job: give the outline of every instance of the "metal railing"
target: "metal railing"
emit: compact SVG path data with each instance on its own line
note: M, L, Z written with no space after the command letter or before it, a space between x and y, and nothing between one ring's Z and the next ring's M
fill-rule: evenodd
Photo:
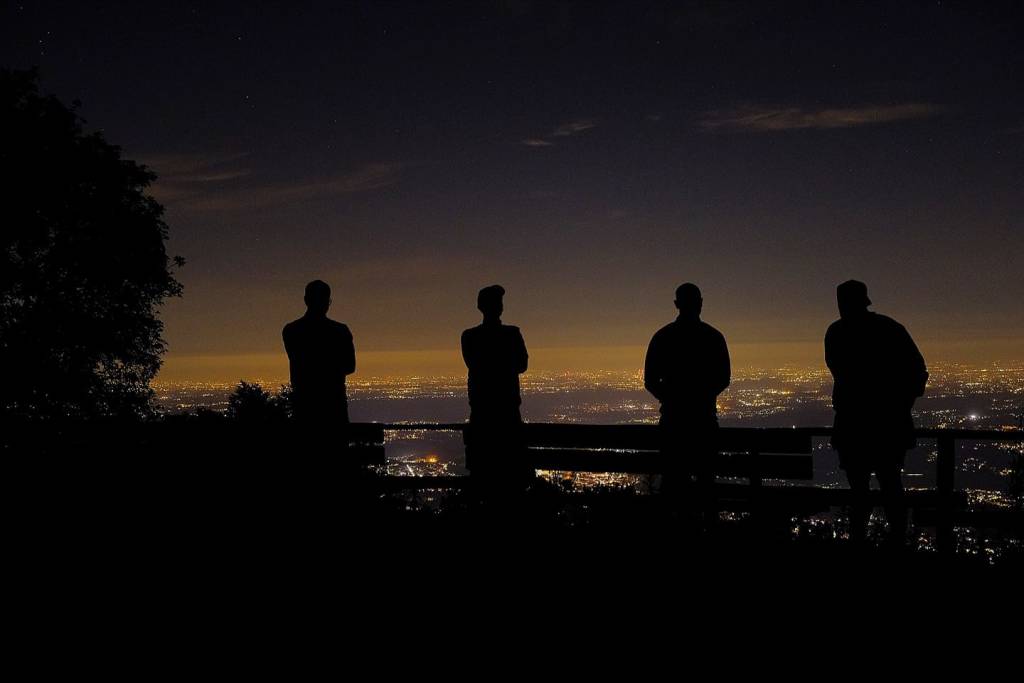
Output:
M950 551L954 545L954 529L959 499L956 488L956 463L957 443L963 441L1024 443L1024 430L978 430L956 429L915 429L915 436L919 439L936 441L935 481L936 503L936 542L940 551ZM465 431L467 423L423 423L386 423L380 426L386 431ZM419 488L445 485L445 480L464 479L464 477L427 477L416 483L415 477L402 477L410 485ZM795 427L793 432L813 438L824 438L831 437L833 430L829 427ZM599 427L604 425L577 425L581 427L593 426ZM821 489L823 493L837 489ZM759 428L738 428L755 431Z

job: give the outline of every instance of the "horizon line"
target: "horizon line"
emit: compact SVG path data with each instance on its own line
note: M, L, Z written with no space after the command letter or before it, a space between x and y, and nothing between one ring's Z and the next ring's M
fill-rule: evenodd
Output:
M256 378L275 381L289 377L287 356L282 352L168 354L153 383L195 382L224 383ZM451 377L464 375L466 371L459 348L404 351L400 350L357 350L356 372L351 376L354 383L364 379ZM530 352L530 367L527 373L561 373L642 372L646 345L610 345L599 346L535 347ZM768 342L764 343L739 343L729 346L734 371L795 369L827 371L820 342ZM1019 345L994 344L1005 348L989 348L990 353L982 353L980 346L994 347L991 342L985 345L958 343L935 344L924 342L920 345L929 366L944 364L982 367L996 365L1024 365L1024 356Z

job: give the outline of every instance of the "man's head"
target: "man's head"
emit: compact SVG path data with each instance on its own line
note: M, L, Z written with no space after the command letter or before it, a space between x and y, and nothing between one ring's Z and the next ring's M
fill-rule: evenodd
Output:
M485 319L499 319L503 311L503 297L505 292L504 288L499 285L491 285L480 290L478 294L477 306L483 315Z
M308 283L305 288L304 300L309 313L320 315L326 315L331 303L331 293L330 286L326 283L320 280L315 280Z
M864 283L856 280L849 280L837 286L837 302L841 318L845 318L865 313L871 302L867 294L867 288Z
M702 309L702 298L700 290L695 284L689 283L684 283L677 288L675 296L675 305L680 312L680 316L698 318Z

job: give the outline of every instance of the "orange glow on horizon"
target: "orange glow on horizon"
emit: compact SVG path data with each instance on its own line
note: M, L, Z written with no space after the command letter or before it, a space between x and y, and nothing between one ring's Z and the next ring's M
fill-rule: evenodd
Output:
M233 382L259 379L270 385L287 382L288 375L287 357L282 353L253 353L202 355L168 354L156 382ZM357 370L350 378L351 384L385 378L448 377L464 375L466 371L459 349L407 351L361 351L357 350ZM577 372L635 372L641 377L646 348L641 346L530 348L530 368L523 380L528 382L530 373ZM773 342L763 344L741 343L729 344L733 369L824 368L821 342ZM1024 360L1024 339L953 342L919 342L927 362L959 362L975 364Z

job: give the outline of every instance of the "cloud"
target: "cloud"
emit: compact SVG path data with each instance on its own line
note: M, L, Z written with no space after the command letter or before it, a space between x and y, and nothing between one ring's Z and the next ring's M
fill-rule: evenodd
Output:
M150 161L149 165L159 174L164 170L153 187L153 197L176 208L203 211L226 211L264 208L296 202L304 202L376 190L398 182L402 172L413 164L393 162L371 163L347 172L324 177L290 182L253 182L249 168L229 168L228 162L241 159L243 154L216 160L206 158L182 156Z
M708 111L698 125L705 130L735 130L761 132L771 132L810 129L834 129L855 127L931 117L941 113L943 107L927 103L908 103L895 105L879 105L845 108L818 109L814 110L795 107L782 108L774 107L743 107L738 109Z
M146 156L138 160L158 175L158 179L170 182L215 182L244 176L252 172L249 168L238 167L238 163L248 157L248 152L220 155L181 154L152 155Z
M551 133L550 137L564 137L573 136L597 126L597 123L593 120L588 119L575 121L560 125Z
M196 174L190 177L181 178L179 182L209 183L210 182L221 182L246 176L251 173L251 169L234 170L217 172L213 172L205 174Z
M214 155L180 154L142 155L139 160L150 170L157 174L157 179L151 188L151 194L160 201L168 204L185 201L216 190L225 184L249 176L253 171L243 164L249 153L239 153Z
M557 127L550 133L544 136L526 138L521 141L523 145L531 147L547 147L555 145L554 138L571 137L596 127L598 125L596 121L592 119L583 119L562 124Z

